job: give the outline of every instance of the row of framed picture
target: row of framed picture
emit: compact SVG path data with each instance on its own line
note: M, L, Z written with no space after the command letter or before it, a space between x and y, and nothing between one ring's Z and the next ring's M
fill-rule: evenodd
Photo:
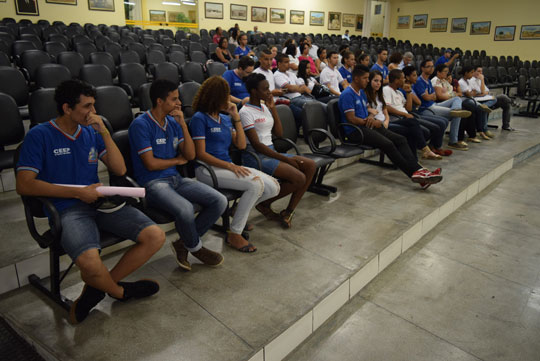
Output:
M24 15L39 16L38 0L15 0L16 15ZM115 12L115 7L114 0L88 0L88 6L89 10L104 11L108 11ZM68 5L77 5L77 0L45 0L46 3ZM0 2L7 2L4 0L0 0Z
M353 27L358 31L362 31L363 21L363 15L351 14L343 14L339 12L328 12L328 30L339 30L343 27ZM224 8L223 3L205 2L205 18L210 19L224 19ZM248 5L230 4L230 20L242 20L246 21L248 18ZM268 7L251 6L251 22L268 22ZM269 19L270 23L286 24L286 9L278 8L270 8L270 15ZM305 22L305 11L299 10L289 10L289 24L303 25ZM309 25L316 26L325 26L325 12L319 11L310 11L310 18Z
M514 41L516 26L512 26L495 26L494 41ZM520 40L536 40L540 39L540 25L521 25ZM470 35L489 35L491 28L491 21L482 21L480 22L471 22L470 31ZM430 32L447 32L448 24L448 18L432 18L430 25ZM467 18L452 18L450 32L455 33L466 32L467 24ZM428 14L413 15L413 28L427 28ZM410 29L410 16L398 16L397 29Z

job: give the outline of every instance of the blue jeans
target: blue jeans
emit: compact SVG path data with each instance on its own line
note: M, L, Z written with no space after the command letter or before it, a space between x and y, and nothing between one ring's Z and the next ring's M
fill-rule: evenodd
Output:
M427 115L431 114L427 109L433 111L436 115L444 117L450 121L450 143L457 143L458 139L459 130L460 124L460 118L450 116L450 111L462 109L462 100L458 97L454 97L442 102L437 103L426 109L420 110L421 115L427 114Z
M190 178L184 178L178 175L165 178L153 180L145 184L148 205L165 211L175 217L175 224L177 231L184 243L185 248L191 252L196 252L203 246L199 237L207 232L223 213L227 206L227 200L225 196L213 188L205 184ZM196 218L193 203L197 204L202 208Z

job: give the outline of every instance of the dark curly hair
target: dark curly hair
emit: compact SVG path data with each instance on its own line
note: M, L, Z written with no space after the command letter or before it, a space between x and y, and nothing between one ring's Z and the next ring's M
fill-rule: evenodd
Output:
M230 95L230 89L226 80L219 76L212 76L203 82L203 83L196 94L192 104L194 111L200 111L204 113L213 113L221 111L228 103Z
M80 102L80 96L82 95L95 98L96 96L96 91L94 87L89 84L79 80L67 80L59 84L57 88L56 87L54 98L56 102L58 114L60 115L64 115L63 106L64 104L68 104L69 108L74 109L76 105Z
M378 101L382 103L384 109L386 106L383 93L383 87L382 84L378 91L374 90L371 85L371 81L376 77L374 76L380 76L384 80L382 73L377 70L370 71L369 82L365 90L364 90L367 98L370 105L375 108Z

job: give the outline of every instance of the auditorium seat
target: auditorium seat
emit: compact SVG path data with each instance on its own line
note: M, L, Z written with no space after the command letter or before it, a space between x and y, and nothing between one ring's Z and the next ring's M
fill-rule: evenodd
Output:
M171 81L178 86L180 82L179 71L178 67L174 64L169 62L154 64L153 73L154 79L166 79Z
M49 41L44 43L44 50L56 61L58 54L62 52L67 50L66 46L61 42L55 41Z
M85 64L81 69L80 75L80 79L96 87L109 85L113 85L113 81L111 73L108 67L102 64Z
M109 42L104 45L103 50L108 53L112 55L114 62L116 65L120 64L120 55L122 51L122 47L117 43L111 42Z
M94 52L98 52L96 46L92 43L81 42L79 43L75 43L74 46L74 50L78 53L82 55L85 63L86 64L90 63L90 54Z
M11 62L9 56L4 52L0 51L0 66L11 66Z
M188 62L181 66L181 76L182 82L186 82L193 81L201 84L204 82L205 78L203 69L202 64L195 62Z
M11 67L0 67L0 92L8 95L12 97L16 103L23 119L28 119L28 110L27 108L29 92L28 85L23 74L18 69Z
M206 63L208 59L206 55L203 51L190 51L190 56L191 62L195 62L200 64L204 64Z
M54 99L55 89L53 88L44 88L35 90L30 96L29 105L30 127L46 122L57 117L58 115L56 107L56 103Z
M226 70L226 69L225 65L219 62L212 62L207 65L207 73L209 77L212 76L216 75L221 77Z
M62 52L57 55L57 62L65 66L69 69L71 74L73 78L78 78L80 75L80 71L84 64L84 59L82 55L76 52L66 51L67 52Z
M38 88L55 88L62 82L71 79L71 74L69 70L66 66L59 64L43 64L36 69L35 78L35 83Z
M186 57L184 52L180 51L175 51L168 54L168 58L169 62L171 62L175 64L179 67L186 63Z
M104 52L95 52L90 54L90 63L93 64L101 64L107 66L107 67L110 71L113 79L117 77L117 72L114 59L112 55L110 53Z
M137 63L127 63L125 64L120 64L118 68L118 77L119 83L126 91L131 98L132 104L135 106L140 103L138 93L139 95L139 87L148 82L146 72L144 68L141 64Z
M7 94L0 92L0 109L2 109L2 127L0 131L0 171L14 167L14 162L15 150L5 150L3 147L16 144L22 141L24 137L24 128L17 104L13 98Z
M35 82L35 73L38 67L44 64L50 64L52 59L49 54L41 50L27 50L21 54L20 60L21 66L21 70L29 82Z
M178 91L179 89L179 97L182 104L182 110L186 119L191 118L194 113L192 105L194 98L200 87L200 84L196 82L191 81L189 82L185 82L179 86Z
M133 115L128 95L125 90L117 86L96 86L96 92L95 107L97 114L105 117L111 127L112 131L111 133L123 129L127 129L133 120Z

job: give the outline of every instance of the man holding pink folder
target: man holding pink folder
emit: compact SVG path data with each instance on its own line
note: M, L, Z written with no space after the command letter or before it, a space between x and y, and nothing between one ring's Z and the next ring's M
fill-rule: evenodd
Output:
M117 175L124 175L126 171L124 160L106 128L101 117L97 115L94 106L96 93L92 86L77 80L69 80L60 84L54 93L59 116L55 119L32 128L27 134L22 146L17 167L17 191L20 195L49 197L59 212L62 226L61 245L79 268L85 285L79 298L74 302L70 311L70 319L72 323L82 322L93 308L105 297L105 293L114 298L122 301L150 296L159 291L159 283L151 280L128 282L122 280L143 265L165 242L165 234L158 226L140 211L130 206L125 206L113 212L107 213L101 212L91 205L102 196L97 190L100 185L97 173L98 159L102 160L111 172ZM100 229L137 242L129 249L114 267L109 271L100 258ZM82 185L84 187L68 187L60 184Z

